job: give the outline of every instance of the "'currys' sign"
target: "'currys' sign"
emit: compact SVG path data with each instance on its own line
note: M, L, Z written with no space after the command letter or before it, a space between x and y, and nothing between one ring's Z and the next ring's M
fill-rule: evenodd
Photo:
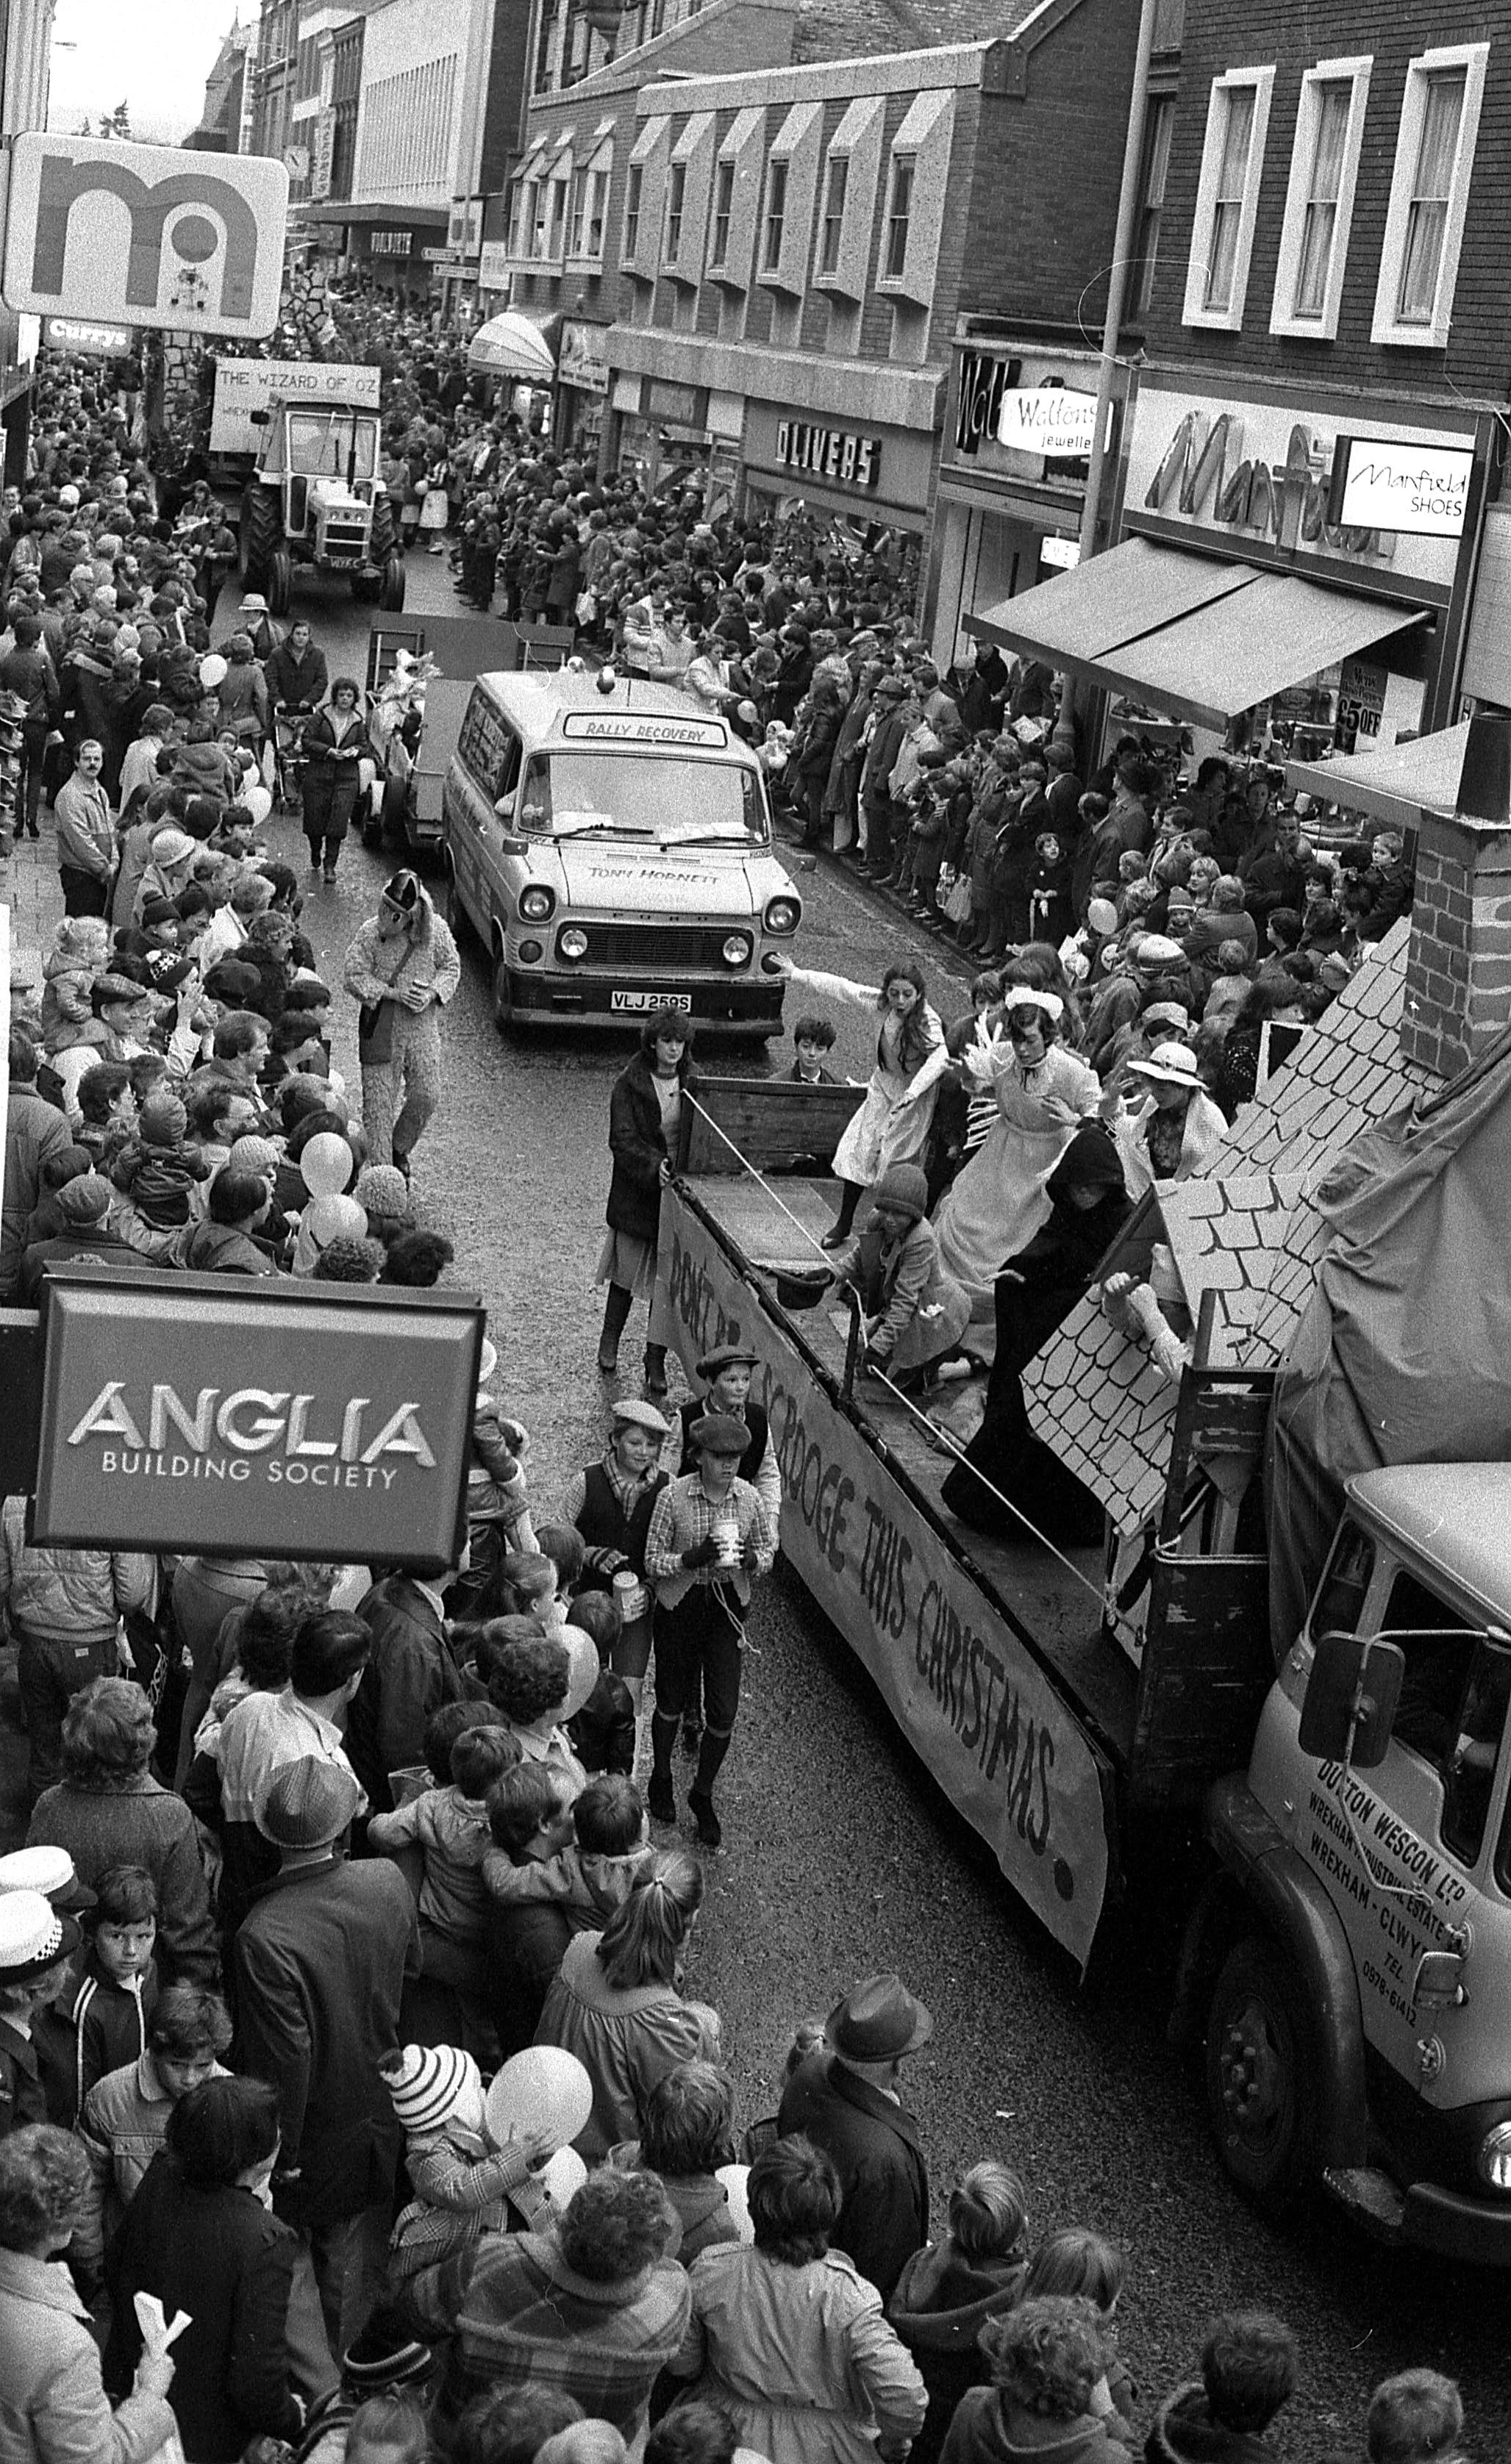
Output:
M11 143L1 291L8 305L18 311L256 338L272 332L278 313L288 191L288 171L273 159L188 154L178 149L28 132Z
M482 1312L468 1295L380 1291L268 1278L232 1291L227 1279L64 1267L50 1280L34 1529L38 1543L442 1566L456 1561L462 1528Z

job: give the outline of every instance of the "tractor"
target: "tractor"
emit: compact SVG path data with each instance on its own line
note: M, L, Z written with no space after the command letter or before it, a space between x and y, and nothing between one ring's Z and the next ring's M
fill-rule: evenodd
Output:
M405 605L405 568L397 548L396 512L379 472L380 419L373 409L339 403L294 405L275 399L267 410L251 414L263 430L255 467L242 497L239 540L242 585L264 593L274 615L288 613L295 562L349 574L353 598L394 613Z

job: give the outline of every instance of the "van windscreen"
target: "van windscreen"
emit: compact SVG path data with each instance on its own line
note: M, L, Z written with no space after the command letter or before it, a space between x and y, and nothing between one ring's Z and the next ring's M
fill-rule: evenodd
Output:
M581 835L653 841L664 847L677 845L767 845L768 828L756 773L741 765L664 757L571 751L531 760L525 781L522 826L565 839Z

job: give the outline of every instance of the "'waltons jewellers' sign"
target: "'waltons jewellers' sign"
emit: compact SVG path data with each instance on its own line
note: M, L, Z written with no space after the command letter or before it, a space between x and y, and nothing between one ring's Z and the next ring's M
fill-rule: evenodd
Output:
M28 132L12 141L1 288L6 303L16 311L254 338L271 334L278 315L289 173L273 159L186 153L179 149Z
M38 1544L438 1565L456 1562L460 1541L482 1312L470 1296L382 1293L269 1278L232 1290L231 1279L62 1270L50 1284L34 1531Z

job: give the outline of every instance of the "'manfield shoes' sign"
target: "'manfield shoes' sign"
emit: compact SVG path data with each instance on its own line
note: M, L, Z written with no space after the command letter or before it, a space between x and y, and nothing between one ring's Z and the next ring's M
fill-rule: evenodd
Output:
M289 185L285 166L270 159L188 153L178 149L33 132L11 141L1 292L12 310L135 326L167 327L253 338L270 334L278 320Z
M380 1292L268 1278L233 1291L227 1279L63 1269L50 1283L34 1536L39 1544L446 1566L459 1555L482 1313L467 1295Z

